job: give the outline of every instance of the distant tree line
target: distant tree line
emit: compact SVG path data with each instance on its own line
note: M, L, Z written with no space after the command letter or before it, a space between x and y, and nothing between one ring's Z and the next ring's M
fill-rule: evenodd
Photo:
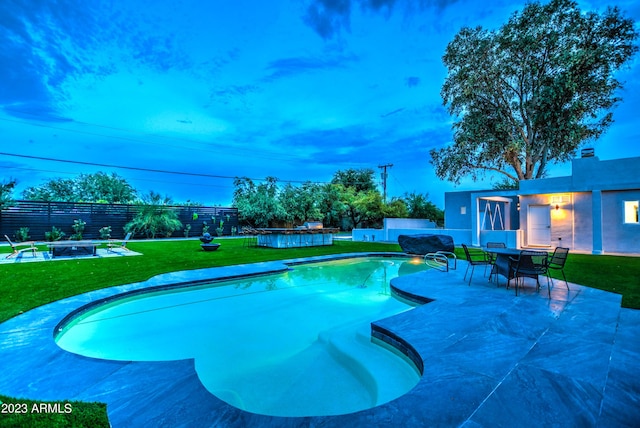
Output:
M81 174L75 178L55 178L48 181L39 186L30 187L23 191L23 199L27 200L73 202L118 203L124 204L136 202L137 191L123 178L114 173L110 175L102 172L98 172L94 174Z
M320 184L309 182L296 186L289 183L280 186L276 177L269 177L263 182L257 184L248 177L237 178L234 182L233 206L239 209L240 220L256 227L294 226L309 221L322 221L326 227L339 227L347 229L362 227L381 227L384 217L403 218L426 218L434 221L440 225L444 223L444 212L428 200L428 194L407 193L402 197L395 197L386 204L374 181L374 171L370 169L348 169L337 171L329 184Z
M257 227L294 226L309 221L322 221L325 226L337 227L348 229L359 227L381 227L384 217L405 218L427 218L443 226L444 212L429 201L428 194L407 193L402 197L394 197L386 204L376 185L373 169L348 169L336 171L330 183L322 184L308 182L295 186L291 183L281 184L276 177L270 177L259 183L245 177L235 179L232 205L238 209L241 223ZM54 178L38 186L26 188L21 197L26 200L105 203L138 204L145 208L129 226L131 231L152 237L169 235L182 227L172 211L162 208L174 204L171 198L152 191L142 196L123 178L114 173L110 174L99 172L94 174L81 174L75 178ZM0 185L0 208L9 206L16 181L10 180ZM203 205L189 201L185 205Z

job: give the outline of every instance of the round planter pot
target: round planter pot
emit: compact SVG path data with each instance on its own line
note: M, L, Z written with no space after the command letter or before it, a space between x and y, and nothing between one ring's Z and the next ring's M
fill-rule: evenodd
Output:
M215 251L219 248L220 244L214 243L211 243L207 244L201 244L202 249L205 251Z

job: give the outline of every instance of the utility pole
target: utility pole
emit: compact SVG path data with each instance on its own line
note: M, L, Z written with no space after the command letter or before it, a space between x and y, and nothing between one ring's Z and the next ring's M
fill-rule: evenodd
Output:
M377 167L384 170L381 174L382 181L383 185L383 199L384 203L386 203L386 199L387 179L388 175L387 172L387 168L389 168L393 167L393 164L383 164L385 165L380 165Z

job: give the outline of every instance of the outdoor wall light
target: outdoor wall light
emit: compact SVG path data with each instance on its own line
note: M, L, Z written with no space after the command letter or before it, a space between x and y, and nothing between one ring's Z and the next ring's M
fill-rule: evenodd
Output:
M566 204L570 202L570 198L569 195L555 195L557 196L552 196L551 199L550 203L551 207L555 207L555 211L560 209L560 205L562 205Z

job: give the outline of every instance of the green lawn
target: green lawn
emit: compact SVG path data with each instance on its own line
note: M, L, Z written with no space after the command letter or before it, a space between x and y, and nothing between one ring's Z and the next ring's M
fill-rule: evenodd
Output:
M129 248L144 255L134 257L85 259L32 263L0 265L1 290L0 311L0 322L47 303L100 288L142 281L158 274L174 271L340 253L370 251L400 251L398 244L342 241L336 241L333 246L290 249L247 248L243 244L243 239L218 239L221 246L217 252L202 252L198 240L131 242ZM567 278L571 282L623 294L622 306L630 308L640 309L640 257L599 256L576 254L570 254L565 270ZM73 403L74 412L69 415L59 415L54 419L46 414L25 416L19 415L0 421L3 426L28 426L39 427L72 426L108 426L104 405L97 403ZM16 399L0 395L0 401L7 403L18 401L32 406L34 402ZM9 247L0 247L0 257L9 252ZM463 252L456 251L458 257L464 258Z
M113 258L99 258L16 264L0 264L0 278L2 278L2 294L0 298L0 322L44 304L67 297L106 287L142 281L162 273L184 270L330 254L351 252L374 251L400 251L400 247L394 244L336 241L333 246L292 249L278 249L246 247L243 239L219 239L215 241L222 244L216 252L206 252L202 251L197 240L129 242L128 248L143 254L142 256ZM0 247L0 253L10 252L9 247Z
M132 250L141 252L144 256L116 258L66 260L49 262L0 265L0 276L2 284L2 292L0 304L0 322L33 308L63 298L106 287L145 280L157 274L181 270L294 258L337 253L369 251L400 251L398 244L342 241L336 241L333 246L292 249L247 248L243 244L243 239L219 239L220 249L211 253L201 251L198 240L133 242L128 245ZM565 270L568 280L575 283L623 294L623 307L640 309L640 257L600 256L577 254L570 254ZM7 253L10 247L0 247L0 253ZM457 256L464 257L461 251Z

